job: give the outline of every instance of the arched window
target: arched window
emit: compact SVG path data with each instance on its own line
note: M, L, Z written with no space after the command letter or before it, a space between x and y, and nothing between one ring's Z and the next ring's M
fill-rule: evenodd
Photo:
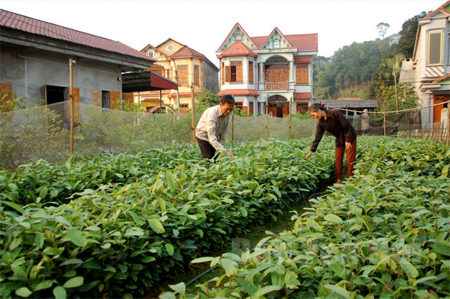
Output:
M237 41L241 41L242 39L242 35L239 33L235 35L236 42Z

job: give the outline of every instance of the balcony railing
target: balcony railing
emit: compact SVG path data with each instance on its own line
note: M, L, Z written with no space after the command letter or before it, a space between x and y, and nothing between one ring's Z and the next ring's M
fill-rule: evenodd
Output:
M289 82L265 82L265 89L268 90L275 90L288 89L289 87Z

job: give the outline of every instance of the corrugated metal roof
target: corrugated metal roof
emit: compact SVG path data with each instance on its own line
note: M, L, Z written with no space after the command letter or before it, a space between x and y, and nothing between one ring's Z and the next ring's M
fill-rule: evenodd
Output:
M0 8L0 26L22 31L55 39L62 40L77 44L121 54L141 58L152 61L154 60L140 52L120 42L97 36L72 29L32 18L4 10Z

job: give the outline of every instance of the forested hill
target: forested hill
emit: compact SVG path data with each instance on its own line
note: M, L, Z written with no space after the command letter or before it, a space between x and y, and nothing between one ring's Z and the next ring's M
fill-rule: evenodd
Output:
M401 60L406 57L412 57L414 48L415 37L418 25L418 19L425 16L427 12L423 12L405 21L400 32L386 37L381 37L375 40L358 43L355 42L336 51L332 57L325 57L321 56L317 57L316 64L314 71L314 95L316 99L332 99L348 97L370 98L379 100L386 91L381 89L390 89L395 84L394 77L398 80L401 64ZM380 23L379 25L390 27L387 23Z

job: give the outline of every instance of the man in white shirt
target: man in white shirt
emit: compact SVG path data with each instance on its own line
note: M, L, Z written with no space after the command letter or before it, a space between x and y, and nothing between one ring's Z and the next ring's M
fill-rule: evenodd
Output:
M209 108L205 110L197 125L195 132L196 132L196 136L203 158L209 159L214 158L217 150L226 152L229 157L233 157L232 153L224 148L223 143L225 142L227 135L227 128L229 120L229 115L233 110L235 103L234 98L230 95L224 95L221 99L220 104Z

